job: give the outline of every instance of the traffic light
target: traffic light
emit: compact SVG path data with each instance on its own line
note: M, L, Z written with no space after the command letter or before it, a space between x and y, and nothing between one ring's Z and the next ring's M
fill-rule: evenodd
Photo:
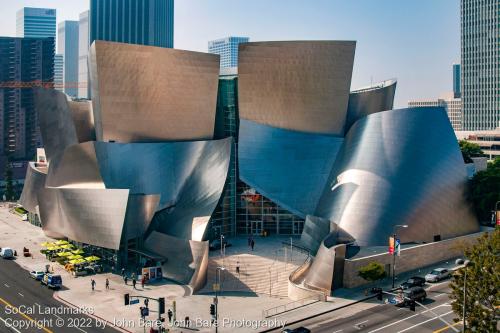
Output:
M145 307L140 307L140 313L142 318L144 318L149 315L149 309Z
M213 316L215 316L215 304L211 304L210 307L210 314Z
M415 311L415 307L416 305L414 300L411 300L409 306L410 304L410 309L411 311Z
M128 293L126 294L124 294L124 302L126 306L130 304L130 297Z
M164 297L160 297L158 300L159 304L159 314L164 314L165 312L165 299Z
M382 291L379 291L377 294L377 299L380 301L382 301L383 297L382 298L383 294Z

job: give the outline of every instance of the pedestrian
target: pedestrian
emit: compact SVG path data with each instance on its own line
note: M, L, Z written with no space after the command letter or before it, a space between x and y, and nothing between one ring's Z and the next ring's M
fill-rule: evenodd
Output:
M110 279L106 278L106 282L105 283L106 289L110 290L108 289L110 289L109 284L109 280Z
M96 290L95 289L95 287L96 283L95 280L91 279L91 283L92 291Z
M125 275L125 268L122 268L121 273L122 277L126 276Z
M124 276L124 281L127 286L128 284L128 277L126 276Z
M255 243L253 239L251 241L251 249L253 252L255 244Z
M133 287L135 290L136 288L136 284L137 282L135 278L132 279Z
M240 274L240 270L239 261L237 261L236 269L236 273L237 273L239 277Z
M142 289L144 289L145 283L145 277L142 277L141 281L141 285Z
M170 308L167 312L167 317L168 315L169 324L172 320L173 313Z
M146 298L144 301L144 304L147 309L148 307L149 301L150 300Z
M190 320L189 316L186 316L185 319L185 327L189 328L190 324Z

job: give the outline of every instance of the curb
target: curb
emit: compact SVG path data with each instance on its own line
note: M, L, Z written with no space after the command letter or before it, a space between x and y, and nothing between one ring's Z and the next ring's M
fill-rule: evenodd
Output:
M121 332L129 333L133 333L133 332L117 326L115 325L111 322L105 319L94 314L86 314L88 313L84 314L95 319L100 320L105 322L115 329ZM80 309L80 307L70 302L65 300L61 297L60 297L58 292L54 292L53 294L53 298L62 303L68 306L76 309Z

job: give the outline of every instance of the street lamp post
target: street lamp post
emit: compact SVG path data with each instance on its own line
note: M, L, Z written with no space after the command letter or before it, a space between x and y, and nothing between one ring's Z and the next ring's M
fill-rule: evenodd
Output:
M217 292L220 287L220 282L221 280L220 275L220 271L225 270L225 267L218 266L216 269L216 280L215 297L215 332L217 333L218 331L218 308L219 304L218 299L218 294Z
M467 271L467 267L470 263L470 261L469 260L465 260L464 263L464 278L463 297L463 332L465 332L466 326L466 321L465 317L466 313L466 285Z
M393 233L394 249L393 255L392 274L392 288L396 287L395 286L395 272L396 254L396 229L399 227L403 228L407 228L409 226L407 225L395 225L393 229Z

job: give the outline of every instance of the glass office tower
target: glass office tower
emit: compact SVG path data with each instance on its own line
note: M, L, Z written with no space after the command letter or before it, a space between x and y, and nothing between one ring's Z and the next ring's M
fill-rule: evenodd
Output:
M62 54L64 58L64 92L70 96L77 97L78 91L77 87L78 79L78 60L79 44L78 40L79 36L79 21L64 21L59 23L58 28L58 53Z
M44 8L38 8L24 7L17 12L16 19L16 37L51 37L55 39L56 35L56 9Z

